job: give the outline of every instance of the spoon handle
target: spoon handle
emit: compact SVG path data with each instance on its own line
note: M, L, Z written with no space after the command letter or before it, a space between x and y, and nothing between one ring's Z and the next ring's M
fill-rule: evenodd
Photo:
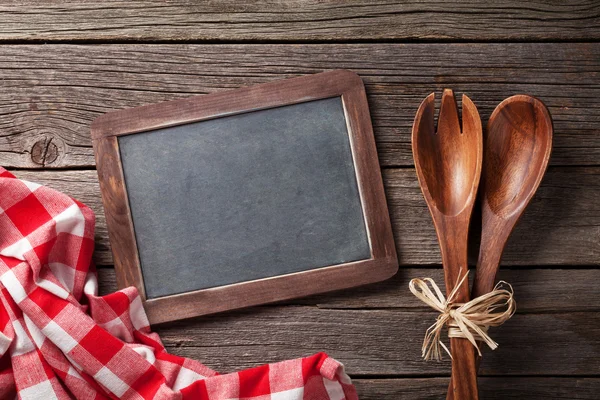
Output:
M439 238L447 295L451 293L464 274L468 271L467 258L468 223L468 214L466 219L462 216L446 219L444 225L444 232ZM450 338L452 361L452 378L453 398L464 400L478 399L477 378L477 372L474 348L468 340L460 338ZM462 282L454 301L459 303L469 301L469 285L467 280Z
M506 243L507 235L496 232L496 235L487 234L484 232L481 239L480 253L479 253L475 276L472 289L471 298L475 298L488 293L493 290L503 251Z

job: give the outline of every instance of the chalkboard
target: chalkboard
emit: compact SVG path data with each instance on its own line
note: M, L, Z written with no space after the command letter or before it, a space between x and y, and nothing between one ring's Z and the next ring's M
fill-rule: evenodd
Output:
M394 274L398 265L364 88L359 77L348 71L333 71L320 74L264 84L242 89L107 113L92 123L92 135L101 189L119 288L133 285L138 288L151 322L156 323L349 287L384 279Z
M118 140L147 297L151 298L296 272L370 258L370 252L341 97L335 97L172 127L136 135L121 136Z

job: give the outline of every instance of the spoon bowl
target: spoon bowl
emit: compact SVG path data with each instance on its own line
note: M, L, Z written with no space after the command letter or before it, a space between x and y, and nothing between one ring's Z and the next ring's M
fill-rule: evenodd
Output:
M522 212L535 192L545 172L550 154L552 141L552 123L548 111L541 101L533 97L525 95L517 95L508 98L499 104L490 117L485 146L483 173L483 199L491 212L505 219Z

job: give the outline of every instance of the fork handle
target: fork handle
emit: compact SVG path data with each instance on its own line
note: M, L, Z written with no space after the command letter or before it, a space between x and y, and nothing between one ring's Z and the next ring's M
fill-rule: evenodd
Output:
M490 292L494 286L504 247L508 238L510 231L506 232L503 231L501 235L496 233L494 236L484 233L481 238L480 249L473 286L471 294L471 298L475 298ZM449 386L447 394L447 400L454 400L454 379ZM482 360L478 355L474 353L476 358L476 373ZM496 230L487 230L491 232Z
M461 215L451 219L446 219L443 223L443 233L439 238L447 296L451 293L464 274L468 272L467 257L468 226L469 216ZM467 339L457 338L450 338L452 361L452 391L448 397L458 400L478 400L476 359L473 345ZM469 285L468 280L464 280L459 289L455 301L461 303L469 301Z
M478 399L477 376L477 370L478 364L475 359L475 354L473 346L468 340L460 338L450 338L451 352L453 358L452 363L452 373L451 384L449 387L449 395L446 399Z

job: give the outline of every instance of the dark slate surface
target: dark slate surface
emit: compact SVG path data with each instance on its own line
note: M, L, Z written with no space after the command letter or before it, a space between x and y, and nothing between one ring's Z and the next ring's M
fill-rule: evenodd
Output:
M163 129L119 138L123 166L148 298L156 297L311 269L371 257L357 186L341 98L332 98Z

